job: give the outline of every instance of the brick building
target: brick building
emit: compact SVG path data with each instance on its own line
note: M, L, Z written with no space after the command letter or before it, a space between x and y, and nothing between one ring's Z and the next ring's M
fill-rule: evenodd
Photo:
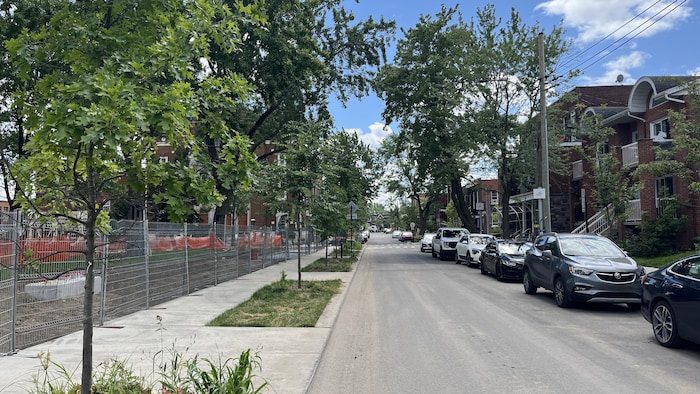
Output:
M680 237L676 246L680 249L690 249L692 239L700 235L697 197L689 193L688 182L673 174L658 176L648 174L636 177L632 174L639 165L656 161L656 149L668 149L673 146L673 127L668 118L669 110L677 111L688 108L688 91L684 84L697 80L693 77L676 76L658 77L641 77L634 85L602 87L576 88L579 97L587 97L592 99L581 113L571 114L579 119L584 116L600 115L602 126L614 129L614 133L600 146L601 152L612 153L620 164L616 171L621 171L629 183L639 187L638 195L627 203L627 217L623 223L616 223L616 229L619 236L623 238L626 230L632 230L641 223L643 216L653 221L670 196L681 202L682 207L677 214L688 216L687 227ZM591 193L593 168L596 164L572 153L570 163L572 176L562 180L562 185L568 184L568 192L562 188L557 191L565 196L570 224L568 230L575 232L600 232L601 214L590 197ZM573 139L567 143L587 143ZM682 156L677 155L674 160L683 160ZM554 213L554 198L551 209Z

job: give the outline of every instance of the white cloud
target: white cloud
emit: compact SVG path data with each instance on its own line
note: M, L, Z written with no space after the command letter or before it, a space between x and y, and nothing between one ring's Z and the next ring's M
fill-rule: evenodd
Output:
M346 132L355 132L364 143L369 145L372 149L376 150L381 144L384 139L388 136L393 133L391 127L379 122L375 122L368 127L370 131L366 133L359 129L345 129Z
M633 51L628 54L617 57L610 61L603 64L604 73L600 76L594 77L588 77L584 76L580 79L591 85L613 85L617 83L617 77L622 74L623 78L623 84L633 84L632 74L630 70L643 67L645 62L651 55L641 51Z
M576 29L578 33L577 41L587 44L603 38L609 35L613 40L630 38L634 36L641 37L649 37L672 28L692 15L692 8L684 0L665 0L661 1L647 0L617 0L613 2L609 0L550 0L538 4L536 8L541 10L548 15L562 16L564 25Z

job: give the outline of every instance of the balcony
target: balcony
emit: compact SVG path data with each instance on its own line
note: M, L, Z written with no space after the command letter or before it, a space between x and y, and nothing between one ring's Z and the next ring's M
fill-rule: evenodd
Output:
M583 163L580 159L579 161L573 162L572 165L572 180L579 180L583 178Z
M634 141L634 143L622 146L622 166L636 166L639 164L638 151L638 143Z
M629 200L627 206L626 210L626 214L625 225L636 225L640 223L642 219L641 202L640 198L635 200Z

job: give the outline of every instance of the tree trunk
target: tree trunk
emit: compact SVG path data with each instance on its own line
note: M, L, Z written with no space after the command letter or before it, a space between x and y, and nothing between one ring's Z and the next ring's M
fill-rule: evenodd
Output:
M298 289L302 288L301 265L301 212L297 212L297 233L298 237L297 248L298 278ZM341 255L342 258L342 252Z
M95 230L97 213L93 210L88 213L89 217L85 227L86 235L86 260L87 264L85 274L84 297L83 324L82 374L81 389L81 394L90 394L92 386L93 346L93 304L94 284L95 280L94 271Z
M426 231L427 223L427 219L430 213L430 209L432 208L432 200L430 200L424 205L426 206L422 208L419 213L419 229L423 235Z
M456 210L463 225L466 228L471 232L475 232L476 228L473 222L473 218L470 209L464 198L464 193L461 186L461 177L454 177L451 181L451 190L450 195Z

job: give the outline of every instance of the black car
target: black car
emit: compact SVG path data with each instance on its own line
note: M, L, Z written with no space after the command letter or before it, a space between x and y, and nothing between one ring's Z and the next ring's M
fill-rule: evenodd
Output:
M684 340L700 344L700 255L693 255L672 263L664 268L646 274L642 280L643 289L642 296L642 313L645 319L651 323L654 335L659 344L668 347L678 347Z
M482 274L494 274L498 280L510 279L519 281L522 280L523 266L525 254L526 250L530 248L532 244L524 242L512 240L498 239L489 242L482 251L479 259Z

